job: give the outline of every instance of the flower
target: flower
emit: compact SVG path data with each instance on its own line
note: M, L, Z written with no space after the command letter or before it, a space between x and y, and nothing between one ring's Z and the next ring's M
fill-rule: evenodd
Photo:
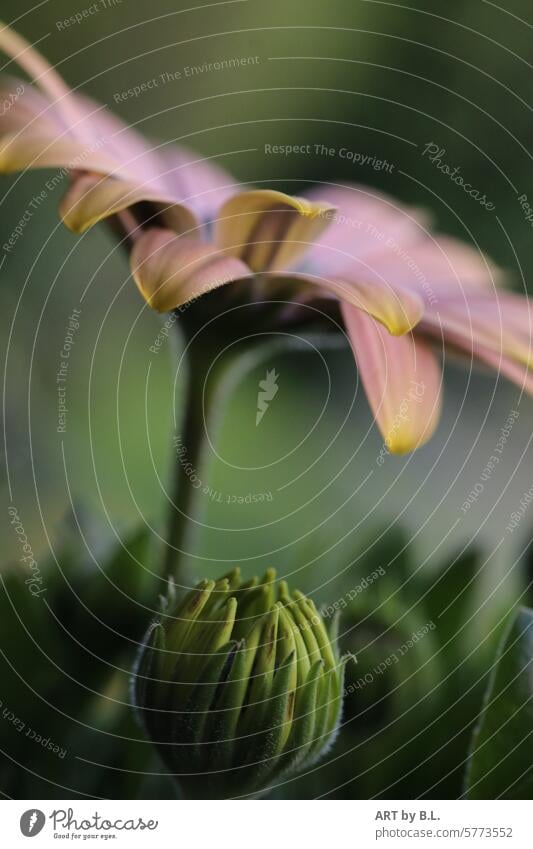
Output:
M231 282L249 287L250 297L259 290L265 298L289 287L297 306L317 297L338 307L371 407L389 451L404 454L424 444L434 432L440 416L442 373L435 347L461 354L466 360L474 358L507 377L529 393L533 393L530 299L501 289L502 273L481 253L455 239L431 234L426 215L371 189L355 185L325 184L298 198L273 190L238 191L238 185L223 168L168 144L155 147L103 107L71 91L54 69L21 37L6 27L0 29L0 47L20 64L36 82L39 90L27 87L20 96L8 98L10 106L0 119L0 171L8 172L40 167L64 168L73 178L59 208L66 226L78 233L111 216L121 227L131 245L130 259L133 277L146 302L160 312L169 311ZM8 82L0 94L21 90Z
M134 699L146 731L160 753L163 760L189 797L214 798L255 794L311 765L330 748L339 726L345 661L337 659L334 634L329 635L313 602L298 592L290 594L286 582L275 583L275 570L268 570L263 579L241 580L238 568L216 582L203 580L180 602L176 602L172 583L167 598L163 599L160 618L150 626L133 680Z

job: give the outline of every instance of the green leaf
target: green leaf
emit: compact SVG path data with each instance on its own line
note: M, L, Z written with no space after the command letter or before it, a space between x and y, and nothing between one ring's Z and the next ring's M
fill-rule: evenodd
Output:
M530 799L533 791L533 609L521 608L502 641L488 687L479 723L474 733L466 784L466 797L474 799Z
M425 580L420 581L421 585L419 591L425 591L424 605L429 617L434 621L439 623L439 632L444 643L449 640L464 641L464 628L459 635L459 630L468 618L468 612L472 605L472 597L476 588L476 576L478 571L480 559L479 554L476 550L470 549L461 553L441 566L437 574L431 573L427 575L427 570L422 570Z

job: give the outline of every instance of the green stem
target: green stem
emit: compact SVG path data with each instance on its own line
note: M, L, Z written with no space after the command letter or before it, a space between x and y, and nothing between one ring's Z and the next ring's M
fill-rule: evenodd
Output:
M186 353L187 371L186 389L182 399L182 409L180 433L175 434L171 459L172 467L172 475L165 560L165 575L173 577L178 587L186 587L191 583L184 563L187 554L186 547L190 523L191 509L196 491L191 483L190 476L194 472L198 472L201 450L204 439L204 415L207 419L206 407L208 400L205 390L206 361L201 342L195 341L189 345ZM185 331L186 338L190 342L186 324L178 319L176 326L178 332ZM177 345L172 345L173 353L177 352Z

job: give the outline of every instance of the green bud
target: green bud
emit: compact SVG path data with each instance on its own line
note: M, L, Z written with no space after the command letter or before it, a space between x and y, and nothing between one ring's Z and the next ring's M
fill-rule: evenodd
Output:
M339 726L342 701L344 665L315 605L300 593L291 594L285 582L276 583L276 572L269 569L263 578L241 582L238 568L218 581L202 581L182 600L176 603L172 584L162 604L160 616L150 627L141 650L133 681L134 697L144 727L169 770L189 798L221 798L261 793L274 784L310 766L331 746Z

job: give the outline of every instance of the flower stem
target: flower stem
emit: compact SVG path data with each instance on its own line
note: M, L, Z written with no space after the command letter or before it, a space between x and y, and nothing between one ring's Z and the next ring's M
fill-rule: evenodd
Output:
M186 323L178 320L175 325L180 336L184 330L188 346L185 355L187 366L186 388L182 400L182 412L180 418L180 432L175 434L173 439L171 492L168 517L167 542L165 557L165 575L173 577L177 587L185 588L194 580L187 572L185 562L187 555L186 545L191 524L192 506L196 492L191 482L191 476L198 471L207 415L208 394L205 390L206 358L203 354L201 342L191 340ZM173 357L175 363L178 347L176 339L172 347Z

